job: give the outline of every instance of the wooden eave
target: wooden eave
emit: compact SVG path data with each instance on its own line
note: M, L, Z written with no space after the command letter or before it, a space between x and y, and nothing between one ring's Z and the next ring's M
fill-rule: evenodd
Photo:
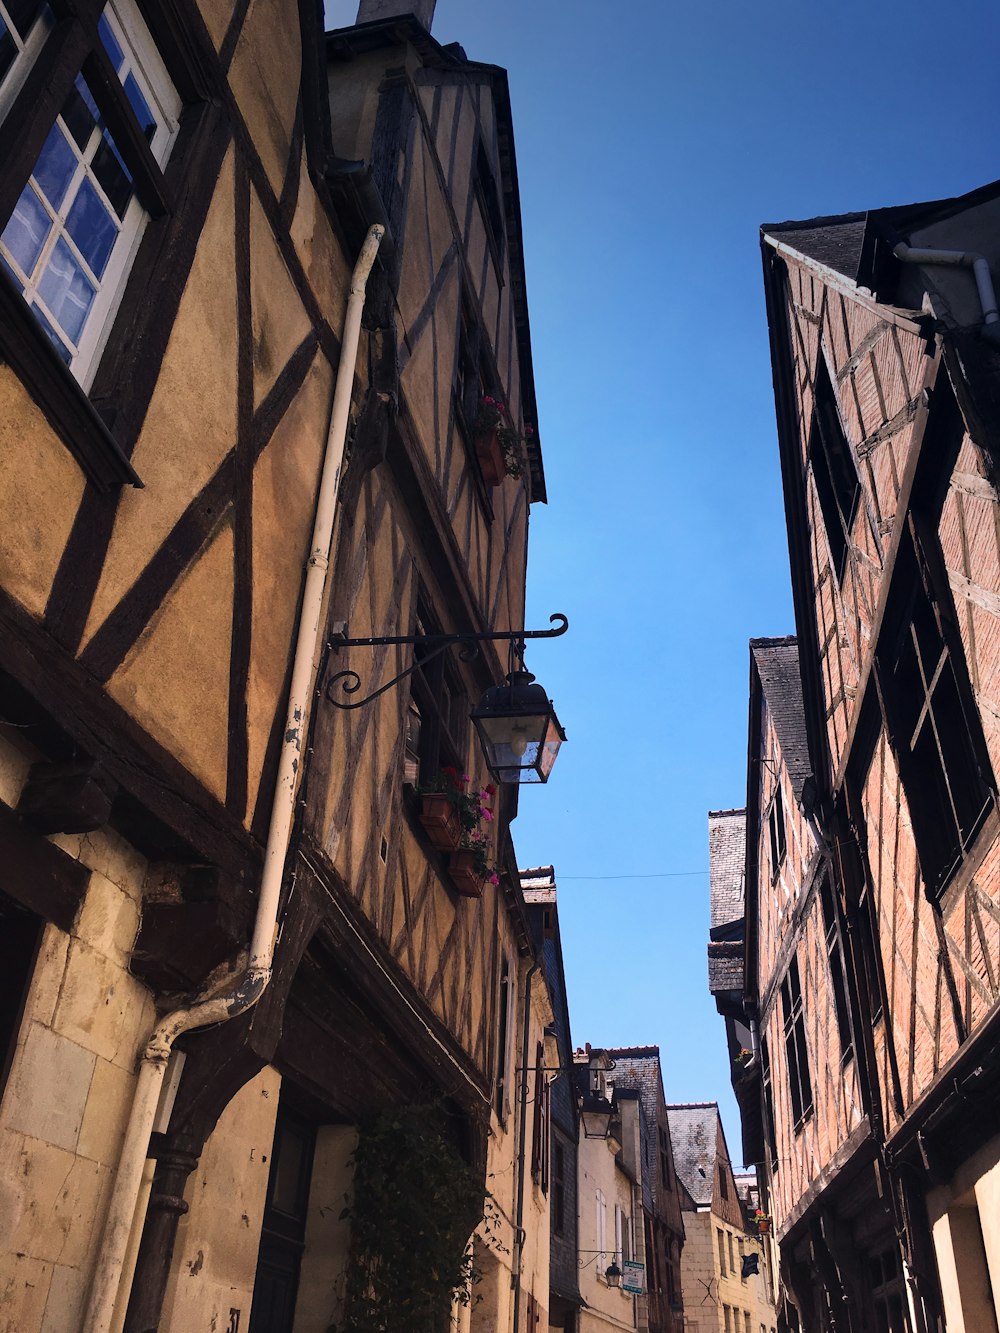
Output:
M750 665L747 764L746 837L744 884L744 1004L748 1016L758 1014L758 993L757 974L759 959L758 942L759 920L759 869L758 846L760 821L759 788L759 759L761 743L762 686L752 649L749 653Z

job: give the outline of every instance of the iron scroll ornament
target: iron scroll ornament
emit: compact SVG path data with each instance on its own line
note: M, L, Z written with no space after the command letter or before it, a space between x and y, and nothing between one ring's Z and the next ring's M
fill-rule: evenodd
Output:
M417 661L416 656L410 666L359 700L335 698L335 691L342 695L354 695L361 687L361 677L353 669L343 669L328 676L324 689L326 700L341 710L353 710L370 703L454 645L461 645L458 655L460 660L470 662L478 656L480 642L508 642L523 648L524 641L531 639L548 639L558 637L567 632L569 620L562 612L549 616L550 629L497 632L387 636L349 638L346 623L336 624L327 645L334 653L346 648L413 645L428 649Z

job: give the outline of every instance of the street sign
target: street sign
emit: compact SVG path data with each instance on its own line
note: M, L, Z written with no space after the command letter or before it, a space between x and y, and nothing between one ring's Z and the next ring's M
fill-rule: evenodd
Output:
M636 1294L642 1294L644 1290L644 1265L635 1261L625 1260L622 1266L621 1290Z

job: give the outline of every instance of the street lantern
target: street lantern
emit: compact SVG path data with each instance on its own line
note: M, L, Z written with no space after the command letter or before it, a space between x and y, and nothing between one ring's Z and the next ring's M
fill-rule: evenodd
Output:
M622 1273L614 1259L605 1272L605 1276L609 1287L615 1288L619 1287L621 1281Z
M580 1105L581 1118L584 1128L585 1138L606 1140L609 1136L611 1122L614 1112L611 1101L595 1093L589 1093L581 1098Z
M476 727L489 767L499 782L509 784L546 782L561 746L566 737L544 688L535 682L535 677L523 668L509 673L506 684L487 689L471 716Z

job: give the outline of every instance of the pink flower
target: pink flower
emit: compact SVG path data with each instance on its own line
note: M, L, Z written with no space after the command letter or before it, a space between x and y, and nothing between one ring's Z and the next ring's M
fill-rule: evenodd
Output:
M466 774L462 774L461 781L466 784L470 779L470 775Z
M480 816L491 823L494 817L492 810L489 807L481 806L480 809Z
M497 886L499 885L499 877L496 871L493 871L489 877L489 881L492 885Z

